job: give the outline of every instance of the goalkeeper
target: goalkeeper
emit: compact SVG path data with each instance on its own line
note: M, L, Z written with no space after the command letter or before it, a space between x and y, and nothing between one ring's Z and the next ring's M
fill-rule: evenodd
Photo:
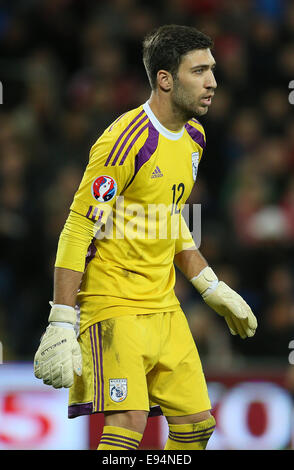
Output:
M196 247L182 216L181 211L196 181L198 168L205 146L205 134L202 126L195 118L207 112L216 88L211 39L194 28L169 24L146 36L143 46L143 59L151 87L151 95L148 102L122 115L108 127L91 148L89 162L70 208L68 217L59 239L54 274L54 294L47 328L34 359L34 373L48 386L69 388L68 418L95 413L104 413L104 427L98 450L133 450L138 448L149 416L161 413L166 417L169 429L165 450L204 450L214 429L215 422L200 359L186 319L174 291L176 266L180 269L210 307L224 319L231 333L244 339L253 336L257 327L257 321L250 308L240 296L219 279ZM174 236L174 227L179 228L178 236ZM167 209L158 215L159 206Z

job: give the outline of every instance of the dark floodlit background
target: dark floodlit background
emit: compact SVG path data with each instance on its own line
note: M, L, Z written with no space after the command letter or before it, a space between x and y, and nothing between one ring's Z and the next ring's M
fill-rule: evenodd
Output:
M153 28L168 23L192 25L209 35L215 40L214 55L217 63L216 76L218 87L213 103L207 115L200 119L206 130L207 145L190 202L202 205L202 236L200 250L220 277L243 296L253 309L259 323L255 338L244 340L231 336L224 321L208 308L179 272L176 289L190 324L206 371L251 370L258 368L284 371L289 390L294 389L289 358L289 341L294 338L293 242L294 238L294 123L293 106L289 101L289 82L294 79L294 3L289 0L160 0L153 1L119 0L18 0L12 1L0 1L0 77L3 87L3 103L0 108L0 339L3 345L4 361L31 361L47 322L53 285L53 268L58 238L68 213L69 207L87 163L90 147L107 126L121 113L139 105L148 99L150 91L141 56L142 37Z

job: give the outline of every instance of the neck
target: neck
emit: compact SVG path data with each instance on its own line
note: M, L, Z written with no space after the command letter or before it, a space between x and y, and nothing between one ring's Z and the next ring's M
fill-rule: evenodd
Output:
M186 121L173 107L170 100L167 96L160 94L156 91L152 91L149 101L149 105L152 111L160 123L166 128L172 131L177 132L181 130L186 123Z

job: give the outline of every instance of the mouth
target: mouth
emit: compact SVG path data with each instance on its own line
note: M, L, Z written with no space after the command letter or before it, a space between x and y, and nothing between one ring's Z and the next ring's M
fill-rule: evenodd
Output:
M212 99L214 95L213 94L209 94L211 95L204 96L200 101L206 106L210 106Z

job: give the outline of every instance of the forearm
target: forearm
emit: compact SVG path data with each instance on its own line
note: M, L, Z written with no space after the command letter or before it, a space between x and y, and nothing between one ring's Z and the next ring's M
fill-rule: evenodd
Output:
M178 269L182 272L185 277L189 280L198 275L208 264L207 262L198 249L193 249L183 250L176 254L174 258L174 262Z
M89 246L94 237L94 222L71 210L64 226L59 239L55 263L55 267L68 269L74 271L84 272L85 266L85 261Z
M183 216L181 214L179 221L179 235L175 243L175 255L179 254L179 253L187 250L196 249L196 245L195 244L191 233L187 225Z
M59 239L55 263L54 282L54 304L59 304L64 305L75 306L77 293L80 285L85 268L85 261L89 246L93 238L94 223L83 216L71 211L69 215Z
M53 300L54 304L68 305L74 307L76 304L76 298L79 287L82 279L83 273L78 271L74 271L69 269L55 267L54 278L54 298Z

